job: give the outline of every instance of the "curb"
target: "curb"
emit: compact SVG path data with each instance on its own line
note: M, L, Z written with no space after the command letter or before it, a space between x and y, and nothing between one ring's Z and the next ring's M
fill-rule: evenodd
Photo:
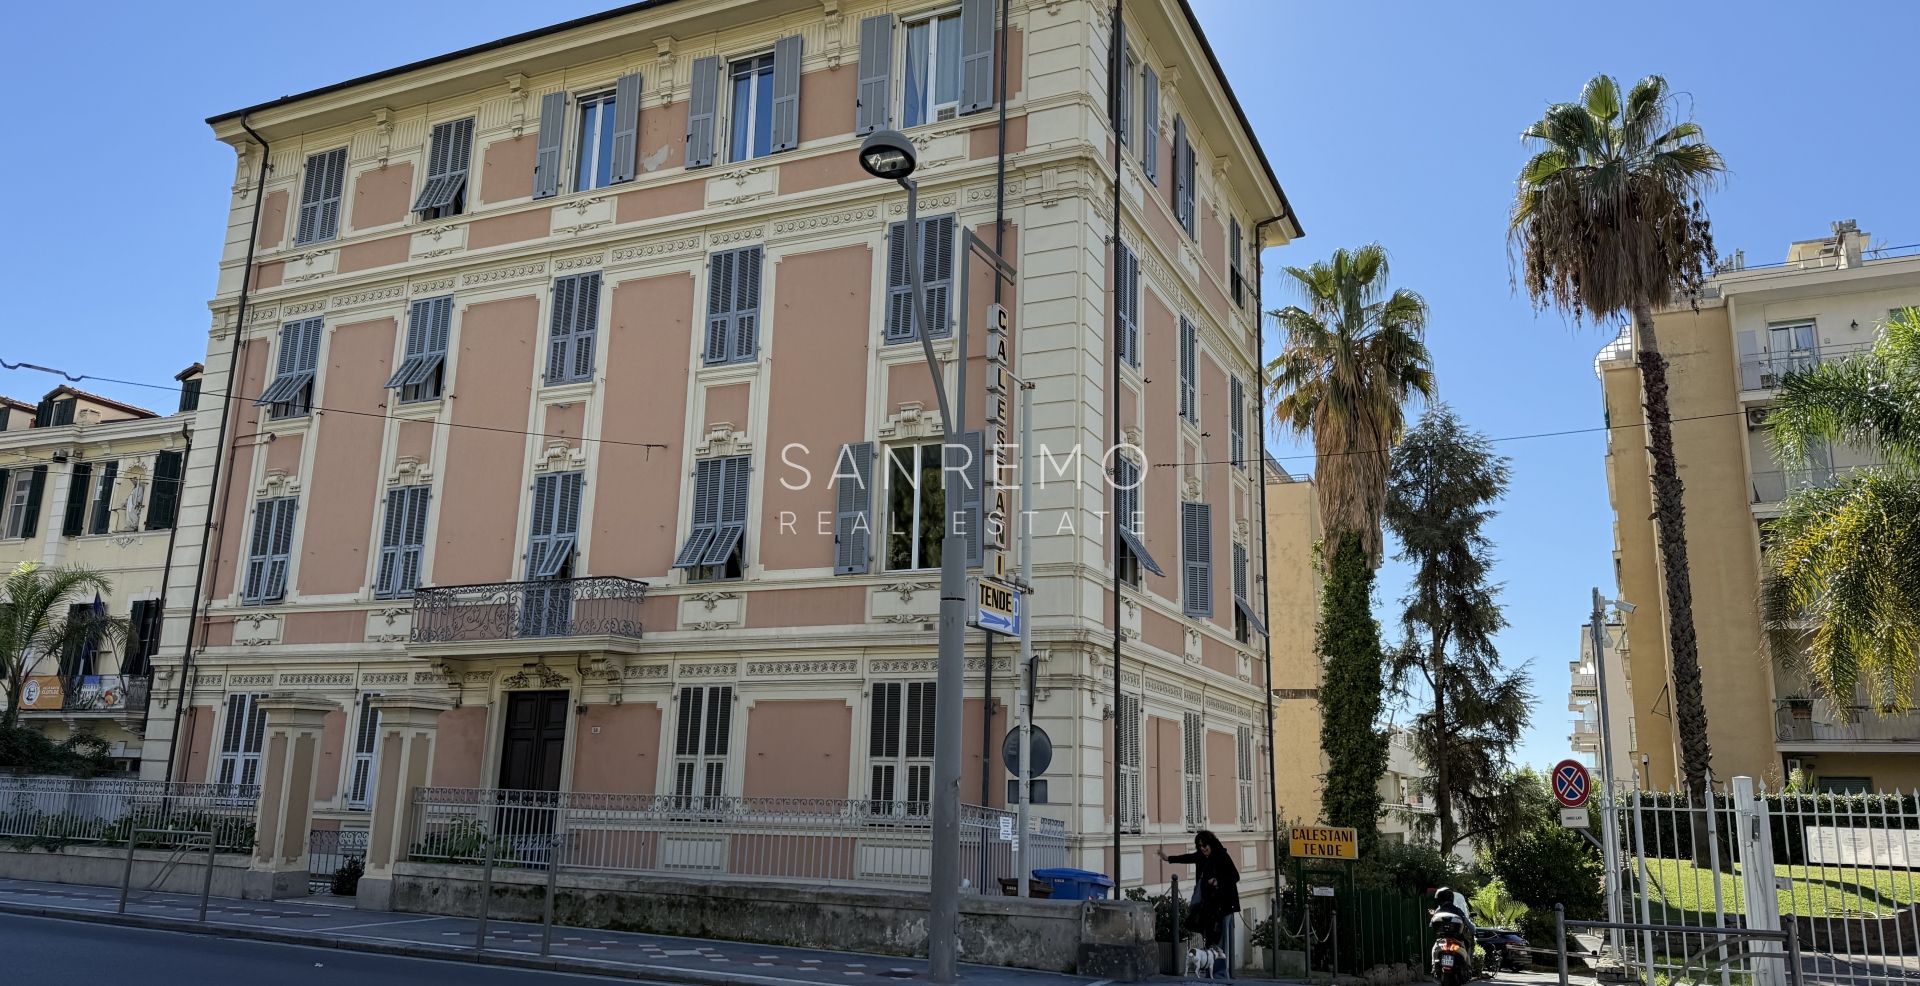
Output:
M566 973L701 986L822 986L816 981L737 973L716 973L670 966L653 966L505 952L477 952L469 948L420 944L405 944L356 938L294 933L263 928L197 922L158 917L0 902L0 914L193 934L230 939L339 950L435 961L451 961L528 970Z

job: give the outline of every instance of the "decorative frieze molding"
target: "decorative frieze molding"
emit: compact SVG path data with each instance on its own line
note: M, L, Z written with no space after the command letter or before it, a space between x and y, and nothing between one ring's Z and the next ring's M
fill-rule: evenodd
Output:
M437 672L419 671L413 673L413 684L451 684L455 682L452 675Z
M747 677L791 677L813 675L849 675L857 673L857 662L853 660L817 660L813 661L771 661L749 662L746 667Z
M917 593L936 591L938 583L919 581L921 582L901 582L882 585L877 588L882 592L897 593L902 603L911 602Z
M396 300L406 297L407 287L405 283L394 283L334 296L329 299L329 307L335 310Z
M282 313L289 318L299 315L322 311L327 307L328 302L326 298L316 298L305 301L285 303L282 307Z
M362 675L362 684L366 686L393 685L405 684L408 679L407 672L371 672Z
M647 259L700 250L702 241L698 234L616 248L611 253L613 262L622 262Z
M557 260L554 264L554 269L556 273L601 266L605 263L605 252L596 252L591 254L586 254Z
M951 191L921 196L918 208L923 216L937 210L955 207L957 195ZM902 197L899 201L889 203L887 212L894 216L905 216L905 201Z
M762 239L765 234L765 228L762 224L712 233L709 237L709 245L715 247L725 246L730 244Z
M266 687L274 685L274 674L240 674L230 676L230 686L235 688L248 687Z
M536 687L551 689L568 687L572 680L542 662L529 669L524 669L502 680L502 687L509 689L522 689Z
M416 295L435 294L451 291L455 288L455 279L451 277L445 277L414 282L411 287L412 293Z
M281 674L279 684L283 686L333 686L352 685L355 677L350 673L300 673L296 674Z
M627 666L622 671L622 676L625 681L665 679L669 677L670 668L664 664L655 664L643 666Z
M545 274L547 269L545 260L479 271L468 272L461 275L461 281L464 286L477 286L534 277Z
M857 208L819 213L777 221L773 226L773 235L778 236L832 229L849 225L877 220L879 210L875 204Z
M738 676L738 665L733 662L712 662L708 663L682 664L676 670L676 677L693 679L706 678L729 678Z
M691 595L686 598L694 602L704 604L705 610L711 612L715 610L721 602L738 599L739 594L731 592L704 592Z

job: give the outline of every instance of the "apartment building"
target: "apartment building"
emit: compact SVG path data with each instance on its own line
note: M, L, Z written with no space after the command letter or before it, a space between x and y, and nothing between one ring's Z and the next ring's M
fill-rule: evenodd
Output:
M105 740L116 763L131 771L141 762L154 656L159 648L163 600L170 587L169 546L175 532L185 458L190 449L200 367L196 364L178 375L183 390L177 412L165 415L63 385L33 403L0 396L0 572L10 572L25 563L86 568L104 575L111 588L96 599L72 601L72 607L127 621L129 632L124 641L105 641L67 653L30 655L21 680L21 722L58 741L80 732Z
M209 394L196 424L216 441L194 448L175 562L209 558L199 590L175 588L158 665L184 685L181 703L154 716L148 775L247 782L261 770L261 700L281 693L324 701L314 826L364 828L380 762L377 695L414 694L444 705L425 782L434 786L750 798L840 798L911 809L930 793L942 440L974 447L1004 413L980 383L999 359L1034 386L1035 440L1050 453L1032 505L968 494L969 563L1013 567L989 521L1023 511L1035 524L1036 722L1053 740L1044 814L1067 823L1074 863L1155 884L1172 872L1153 860L1207 825L1220 832L1256 891L1272 869L1265 832L1264 590L1246 561L1266 543L1250 449L1259 434L1256 254L1301 232L1185 0L1127 3L1125 69L1109 80L1110 8L1075 0L920 2L848 0L652 0L222 115L208 122L238 156L206 358ZM914 140L932 336L950 389L968 364L968 427L948 431L906 306L905 194L858 167L858 141L888 126ZM1006 803L998 755L1013 695L1014 647L968 631L964 800ZM996 283L968 237L998 247L1020 276L999 294L1013 324L1005 353L989 352L983 326Z
M1612 745L1612 770L1616 786L1629 791L1637 781L1640 762L1632 700L1631 657L1624 625L1616 613L1603 626L1605 645L1604 660L1596 660L1591 624L1579 626L1578 659L1569 662L1569 685L1568 712L1574 713L1569 741L1571 752L1597 771L1601 769L1603 756L1601 682L1604 675L1606 711L1605 716Z
M1920 715L1883 715L1856 699L1847 718L1773 665L1767 654L1758 604L1762 537L1790 488L1823 483L1870 462L1870 451L1834 446L1810 466L1773 461L1765 432L1765 413L1785 373L1868 347L1892 310L1920 303L1920 252L1876 247L1854 222L1834 223L1831 236L1792 243L1783 262L1749 265L1739 252L1712 278L1697 311L1687 306L1659 314L1660 337L1669 360L1674 438L1685 494L1694 610L1715 774L1722 779L1743 774L1779 783L1797 769L1823 790L1911 789L1920 783ZM1621 595L1639 608L1624 617L1633 698L1631 712L1646 783L1660 788L1677 783L1678 736L1674 725L1662 584L1653 524L1639 380L1625 336L1601 352L1597 362L1611 431L1606 474L1615 515L1616 569Z
M1327 763L1320 742L1321 715L1318 700L1323 671L1316 640L1320 588L1324 581L1318 557L1324 533L1318 508L1317 488L1311 476L1293 476L1269 455L1265 458L1266 581L1267 610L1276 617L1269 626L1276 754L1274 774L1275 794L1283 824L1318 822Z

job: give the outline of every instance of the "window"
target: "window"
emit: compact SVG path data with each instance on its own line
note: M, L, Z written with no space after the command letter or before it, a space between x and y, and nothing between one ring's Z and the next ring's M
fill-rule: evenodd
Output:
M1116 342L1116 352L1122 362L1137 369L1141 361L1139 337L1140 282L1138 256L1121 243L1117 248L1116 273L1116 286L1118 317L1118 336Z
M431 490L430 486L418 485L391 489L386 497L385 514L375 591L376 598L392 598L410 596L419 585Z
M1245 295L1242 272L1242 233L1238 217L1230 217L1228 240L1228 250L1230 270L1230 284L1231 296L1236 307L1245 308Z
M1159 174L1159 82L1157 74L1151 67L1143 66L1141 72L1143 138L1140 147L1140 162L1147 181L1157 185Z
M529 537L524 578L528 583L568 580L574 575L573 562L577 546L583 473L575 472L541 474L535 478L529 522ZM572 589L571 585L526 585L520 629L522 637L566 636L572 634ZM402 569L395 575L395 590L406 573L406 552L401 550L396 560ZM425 504L417 507L424 538ZM417 581L418 564L412 570Z
M1114 507L1118 544L1117 549L1120 577L1123 583L1138 588L1141 582L1141 568L1163 577L1164 572L1147 550L1142 539L1144 517L1140 505L1140 489L1142 482L1139 466L1124 456L1116 455L1113 481L1115 486Z
M877 682L872 685L869 760L870 767L869 806L870 814L897 817L925 818L930 810L936 707L934 682Z
M744 534L746 526L750 468L749 456L702 459L697 463L692 511L692 530L674 560L673 567L687 570L689 583L741 578L743 574Z
M1870 778L1861 776L1820 776L1814 781L1817 793L1841 795L1855 795L1872 793L1873 789Z
M172 528L176 523L183 479L184 456L182 452L169 450L159 452L155 458L151 489L151 497L145 524L146 530L162 530Z
M953 215L921 217L918 243L924 286L925 316L934 327L933 338L943 338L951 333L951 296L953 287L956 228ZM889 227L888 250L888 297L884 342L888 344L916 341L919 337L913 317L911 271L909 265L905 222L896 222Z
M1183 714L1183 744L1182 783L1185 827L1190 831L1199 829L1205 825L1203 758L1204 726L1200 714L1188 712Z
M1211 508L1208 503L1182 503L1182 555L1183 579L1182 594L1183 612L1190 617L1213 616L1212 591L1212 573Z
M344 800L345 807L352 810L367 810L370 806L374 788L379 734L380 712L371 705L379 693L363 693L358 704L358 715L355 731L355 742L350 767L349 779Z
M242 603L255 604L275 602L284 598L287 581L297 504L295 497L279 497L259 500L255 506L249 554L242 595Z
M768 53L732 62L729 70L731 137L729 144L730 160L741 161L771 153L773 114L774 66L773 54Z
M905 77L902 119L908 128L928 123L954 119L959 113L962 75L961 68L962 35L961 14L954 12L906 24Z
M178 411L183 412L197 411L202 388L202 380L196 377L182 382Z
M448 346L453 299L451 295L413 301L409 311L409 321L404 359L385 386L400 389L400 403L414 403L438 399L443 393L445 361Z
M65 625L69 627L81 627L85 637L71 641L65 647L59 663L58 672L62 677L90 676L97 672L95 659L99 638L97 631L92 628L96 619L91 603L72 603L67 606Z
M1179 323L1179 414L1182 419L1197 424L1199 420L1197 401L1197 328L1183 316Z
M268 405L270 418L274 420L308 416L312 407L317 369L317 358L323 319L317 317L284 324L280 332L275 376L255 401L255 406Z
M1235 468L1243 472L1248 471L1248 459L1245 437L1246 414L1245 409L1245 389L1240 379L1236 376L1230 378L1229 399L1229 454Z
M757 330L761 303L763 255L761 246L753 246L712 254L709 261L709 299L704 360L707 365L754 361L757 357Z
M1136 834L1143 832L1145 823L1141 771L1142 710L1139 696L1122 692L1120 696L1115 729L1119 778L1118 805L1119 826L1123 833Z
M1255 806L1253 729L1250 725L1236 726L1236 777L1238 792L1239 823L1243 830L1252 830L1258 820Z
M41 401L36 410L34 427L51 427L68 425L74 423L77 404L77 400L71 397L60 399L50 397Z
M430 134L428 163L425 182L412 210L429 220L455 216L463 213L473 138L474 117L436 124Z
M150 673L153 659L157 654L160 642L164 609L161 599L137 600L132 603L129 621L130 634L126 647L126 658L122 661L120 673L129 676L143 676Z
M573 190L580 191L604 187L612 183L615 93L608 91L580 98L577 116L578 124Z
M35 535L44 489L47 467L43 464L26 469L0 470L0 492L6 495L0 503L0 510L5 513L0 519L0 536L9 539L29 538Z
M595 271L555 279L553 285L548 357L545 381L548 386L591 380L595 364L595 340L597 329L601 280L600 272Z
M920 444L888 448L889 472L886 487L888 518L886 568L891 571L939 568L945 520L942 462L943 443Z
M1173 146L1175 178L1173 192L1175 217L1190 239L1196 236L1195 183L1195 158L1184 119L1176 115Z
M117 478L118 462L107 462L102 470L92 504L88 534L99 535L109 533L113 508L112 499Z
M1249 561L1247 548L1236 542L1233 546L1233 582L1236 638L1243 643L1249 642L1252 634L1267 635L1267 629L1256 613L1250 601L1248 589L1249 583Z
M673 791L679 807L684 810L719 811L727 791L727 763L730 741L733 693L732 686L716 685L699 687L684 687L679 691L676 719L675 759L673 766Z
M347 161L347 148L342 147L306 157L302 197L294 243L298 245L330 241L338 235L338 221Z
M260 758L267 714L258 705L267 695L263 693L234 693L227 697L224 727L216 777L217 784L251 786L259 783Z

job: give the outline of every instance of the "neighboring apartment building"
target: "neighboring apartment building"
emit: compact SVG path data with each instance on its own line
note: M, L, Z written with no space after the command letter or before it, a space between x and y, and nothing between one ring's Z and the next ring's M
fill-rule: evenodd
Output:
M1432 770L1415 754L1412 731L1403 725L1388 728L1388 749L1387 766L1377 785L1383 810L1378 827L1384 843L1438 846L1439 829L1432 786ZM1453 855L1464 866L1471 866L1477 861L1473 841L1468 837L1454 846Z
M58 741L76 733L91 733L108 742L110 755L125 769L135 769L141 760L153 659L161 640L162 601L169 587L168 552L174 534L186 454L190 448L196 386L168 416L62 385L34 404L0 397L0 575L25 563L86 568L104 575L111 588L97 599L101 615L128 621L128 638L62 654L30 655L21 694L21 721ZM180 374L183 384L197 380L198 365ZM92 608L96 600L72 600L74 609Z
M1826 482L1869 461L1864 451L1836 446L1811 467L1776 463L1770 453L1764 423L1765 412L1784 374L1867 347L1892 310L1920 303L1920 254L1867 248L1867 236L1849 221L1834 224L1834 236L1792 244L1785 262L1747 266L1739 253L1712 278L1696 311L1683 306L1659 315L1660 337L1669 357L1674 438L1685 495L1695 620L1715 773L1721 780L1744 774L1778 784L1797 767L1823 790L1911 789L1920 784L1920 714L1882 715L1857 700L1847 723L1799 682L1773 668L1766 651L1758 605L1762 538L1789 488ZM1603 383L1610 434L1607 477L1615 518L1616 566L1621 595L1639 608L1625 617L1633 692L1632 716L1646 784L1663 788L1677 783L1678 737L1673 717L1662 583L1653 523L1639 377L1625 337L1603 350L1595 365Z
M915 140L933 331L952 387L961 274L971 276L970 431L982 428L990 276L963 251L963 230L1002 244L1022 279L1008 293L1011 368L1035 384L1036 438L1079 483L1052 478L1036 494L1037 721L1055 744L1045 814L1067 821L1074 863L1155 884L1174 872L1153 859L1211 825L1238 856L1252 894L1268 879L1261 588L1246 562L1264 541L1252 460L1259 413L1254 253L1301 233L1184 0L1129 3L1120 119L1108 115L1109 8L1074 0L1001 4L662 0L579 20L213 118L213 133L239 153L207 355L209 393L235 392L224 448L196 446L175 558L190 566L210 537L198 623L185 583L172 597L161 663L173 674L192 638L183 704L155 712L147 772L190 780L251 780L260 768L259 697L287 692L327 699L317 825L363 827L375 760L370 695L411 689L445 699L429 781L435 786L924 802L930 783L942 425L905 298L904 193L857 166L861 135L891 125ZM997 743L1007 727L1015 647L969 632L963 799L1005 803ZM1118 437L1146 454L1121 454L1122 492L1103 481L1103 451ZM1117 140L1122 263L1110 269ZM218 432L224 402L207 400L197 425ZM967 501L973 531L996 506ZM969 543L969 555L993 567L994 545ZM1116 635L1124 696L1113 709Z
M1575 713L1569 738L1571 751L1598 772L1603 752L1600 683L1602 668L1605 674L1607 717L1611 727L1613 777L1616 787L1631 791L1638 780L1639 758L1636 739L1630 671L1631 661L1626 632L1617 613L1603 627L1607 642L1603 661L1596 663L1590 623L1579 626L1578 659L1569 663L1570 677L1568 711Z
M1320 742L1321 717L1318 696L1322 680L1322 667L1316 641L1322 573L1319 561L1323 531L1318 510L1317 488L1311 476L1293 477L1268 455L1265 463L1267 548L1267 608L1271 615L1271 682L1274 698L1275 792L1282 824L1319 822L1327 761Z

